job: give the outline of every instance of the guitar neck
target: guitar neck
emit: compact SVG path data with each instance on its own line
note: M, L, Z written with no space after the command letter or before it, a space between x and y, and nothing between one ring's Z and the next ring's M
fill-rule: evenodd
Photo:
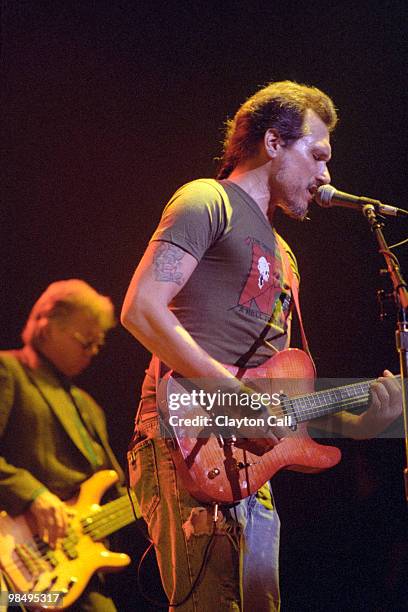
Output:
M282 402L283 407L293 411L298 422L306 422L321 417L337 413L344 410L351 409L363 408L367 406L369 398L369 388L371 381L364 381L326 390L316 392L305 396L286 399Z
M104 505L99 509L82 519L83 532L87 534L94 540L100 540L127 525L135 521L135 515L129 498L126 494Z

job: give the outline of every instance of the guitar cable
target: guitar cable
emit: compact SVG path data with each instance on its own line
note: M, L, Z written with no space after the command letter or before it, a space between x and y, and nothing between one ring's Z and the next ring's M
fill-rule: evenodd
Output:
M217 534L216 530L219 509L218 504L214 504L214 508L213 529L209 540L204 551L202 563L189 591L179 602L163 602L156 600L148 595L144 589L141 578L141 570L147 556L154 546L153 541L144 534L149 541L148 545L139 561L137 568L137 585L142 597L150 603L160 608L179 607L185 603L192 595L202 578L213 548ZM129 485L127 485L127 491L135 518L140 524L140 519L137 515L131 494L131 490ZM225 532L218 534L228 538L236 549L236 545L230 533Z
M148 554L153 547L153 542L150 540L149 544L142 556L137 567L137 584L141 594L148 602L153 604L158 607L163 608L174 607L178 607L184 604L192 595L202 578L211 552L215 542L216 532L216 524L214 521L213 531L204 551L202 563L190 589L186 595L178 602L160 602L152 598L144 591L141 580L141 568Z

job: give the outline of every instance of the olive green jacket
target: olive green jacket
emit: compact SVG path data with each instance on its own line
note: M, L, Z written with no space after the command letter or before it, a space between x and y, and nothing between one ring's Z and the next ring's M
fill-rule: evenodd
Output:
M72 400L55 372L47 365L42 365L34 370L24 364L23 351L0 351L0 508L14 516L26 510L29 504L44 487L64 500L69 499L77 493L80 485L98 469L115 469L123 483L123 473L109 445L104 414L101 408L86 392L72 385L70 390L87 429L103 449L103 465L94 466L88 449L72 418Z

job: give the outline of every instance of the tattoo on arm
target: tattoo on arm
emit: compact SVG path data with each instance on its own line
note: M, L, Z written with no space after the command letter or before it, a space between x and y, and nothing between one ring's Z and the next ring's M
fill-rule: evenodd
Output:
M168 282L173 282L179 285L183 285L183 275L180 269L181 265L181 261L185 255L184 251L175 245L165 242L161 242L154 254L153 258L155 271L155 279L159 281Z

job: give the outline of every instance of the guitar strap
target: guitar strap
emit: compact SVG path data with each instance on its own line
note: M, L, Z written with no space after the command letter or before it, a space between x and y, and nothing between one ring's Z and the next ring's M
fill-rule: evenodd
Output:
M284 271L284 276L288 279L294 304L298 318L302 342L303 349L308 355L312 361L315 372L317 371L311 354L304 328L301 312L299 298L299 282L293 271L285 243L278 233L274 232L277 239Z

